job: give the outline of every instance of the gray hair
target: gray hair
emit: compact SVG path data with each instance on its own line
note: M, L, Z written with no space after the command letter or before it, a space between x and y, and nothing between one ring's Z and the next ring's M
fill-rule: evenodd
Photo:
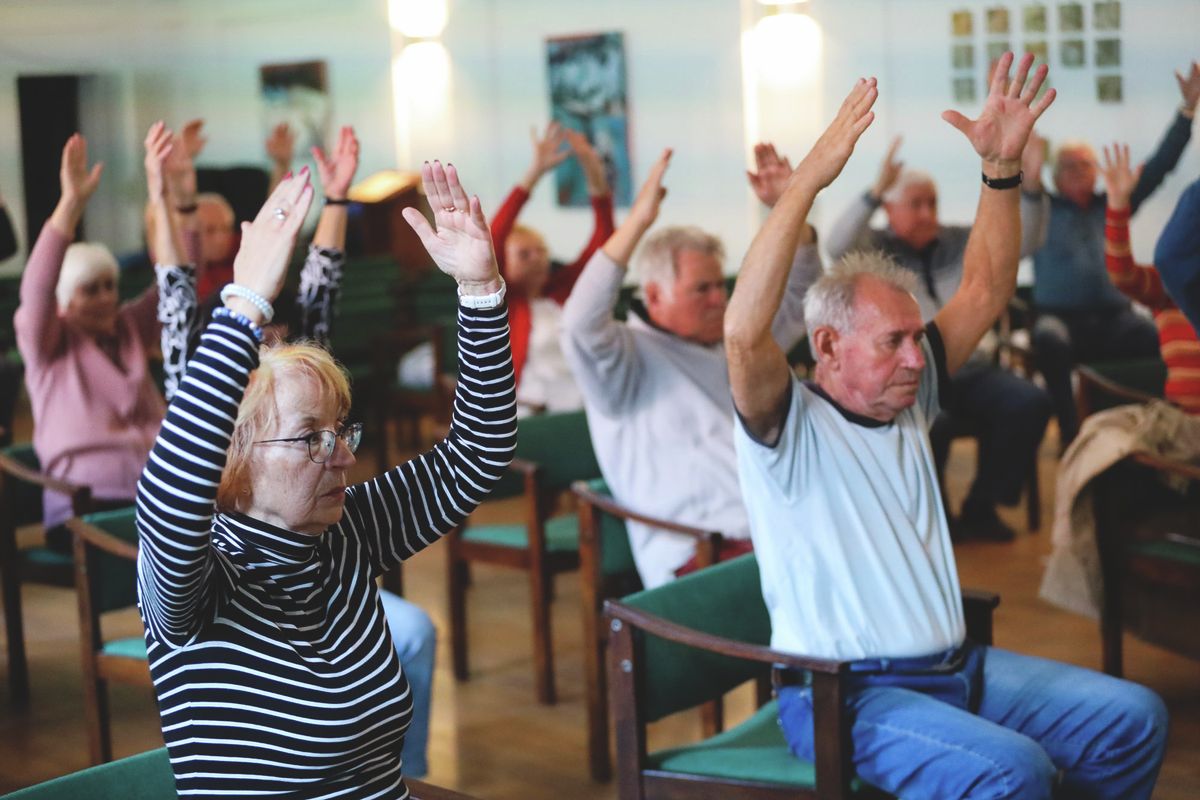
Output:
M1072 138L1063 140L1054 150L1054 175L1059 172L1063 154L1067 151L1076 150L1083 150L1094 162L1096 159L1096 152L1092 145L1085 140L1076 138Z
M105 274L111 274L115 281L119 276L118 265L113 255L105 245L98 243L73 243L66 249L55 290L56 300L60 313L66 310L77 288Z
M880 281L898 291L915 295L918 288L918 279L915 273L903 268L890 256L880 251L850 252L823 274L809 289L804 298L804 313L809 336L809 346L814 359L818 357L812 333L819 327L829 327L842 334L853 330L857 289L862 278L870 277Z
M719 238L695 226L674 226L660 230L645 241L637 257L635 267L641 295L644 299L646 285L655 284L666 298L671 299L677 271L677 254L683 250L690 250L713 256L723 263L725 255L723 244Z
M894 184L882 195L881 200L885 203L893 203L899 201L906 189L915 185L930 185L936 187L936 182L931 174L922 170L910 169L903 169Z

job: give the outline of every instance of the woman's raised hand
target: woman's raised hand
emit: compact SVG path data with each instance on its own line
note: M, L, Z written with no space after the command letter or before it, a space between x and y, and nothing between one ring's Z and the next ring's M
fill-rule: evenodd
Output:
M342 126L334 150L327 156L323 149L318 146L312 147L311 153L316 163L319 176L326 199L342 200L346 197L359 163L359 144L352 126Z
M252 290L270 302L274 302L282 288L287 274L289 260L297 235L312 202L313 196L309 170L306 166L295 176L285 176L275 188L252 222L243 222L241 244L234 261L233 270L236 283Z
M477 195L468 197L460 182L454 165L424 162L421 171L425 194L433 212L436 231L415 208L405 208L403 214L441 270L456 279L465 294L485 294L498 290L500 281L491 235Z
M95 163L89 170L88 163L86 138L76 132L67 141L63 148L60 171L60 179L62 198L81 206L85 204L97 188L103 168L103 162Z
M174 136L171 130L166 127L164 122L158 121L151 126L144 141L145 156L144 161L149 199L151 203L158 205L165 203L165 186L164 179L167 161L174 147Z
M1107 202L1108 207L1115 210L1127 209L1132 193L1140 178L1144 164L1133 168L1130 156L1130 149L1128 144L1113 143L1111 151L1108 145L1103 147L1103 162L1101 168L1101 173L1106 184Z

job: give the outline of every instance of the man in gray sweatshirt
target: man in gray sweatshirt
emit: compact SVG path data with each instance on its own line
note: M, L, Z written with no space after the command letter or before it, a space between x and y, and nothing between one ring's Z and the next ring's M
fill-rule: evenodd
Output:
M695 227L667 227L646 240L636 264L642 297L624 323L613 312L634 250L656 219L665 190L661 183L671 155L669 150L656 162L624 222L588 263L563 308L562 349L583 395L595 453L615 499L642 514L717 531L748 544L726 548L731 554L748 550L749 527L738 481L732 433L734 418L722 333L727 296L723 270L724 249L718 238ZM694 541L686 536L631 523L629 530L634 557L644 585L649 588L667 582L693 565ZM813 230L807 227L790 273L786 295L773 329L786 351L803 337L803 296L820 271ZM782 191L791 169L762 145L757 152L759 171L750 178L757 195L769 206Z

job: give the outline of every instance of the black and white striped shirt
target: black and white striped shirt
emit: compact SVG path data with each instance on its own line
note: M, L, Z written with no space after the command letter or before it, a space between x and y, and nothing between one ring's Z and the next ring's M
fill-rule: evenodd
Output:
M460 375L450 434L429 452L370 481L348 488L342 522L316 537L278 528L236 513L214 513L214 502L240 400L259 355L251 328L228 317L213 318L171 404L138 487L139 593L151 669L166 742L181 797L404 798L400 753L412 710L409 688L391 642L373 578L433 542L461 520L487 495L512 457L517 427L506 308L459 312Z

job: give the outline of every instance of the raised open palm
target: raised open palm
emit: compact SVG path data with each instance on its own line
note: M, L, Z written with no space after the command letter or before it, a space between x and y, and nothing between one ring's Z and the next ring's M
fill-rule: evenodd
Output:
M327 198L344 199L353 180L359 161L359 144L352 126L342 126L334 149L328 156L318 145L310 149L316 164L323 189Z
M942 117L966 136L982 159L993 166L1011 170L1019 167L1024 149L1035 122L1054 100L1056 93L1054 89L1048 90L1040 99L1034 100L1048 72L1047 65L1040 65L1030 79L1029 71L1034 59L1033 53L1026 53L1019 63L1015 78L1009 81L1009 71L1015 58L1011 52L1002 56L993 73L989 93L979 117L972 121L957 111L949 110L943 113Z
M86 203L97 187L103 168L103 162L98 162L89 169L88 163L86 139L77 132L69 138L63 148L60 169L60 180L62 195L80 203Z
M439 268L461 284L480 284L496 279L498 272L491 235L477 196L468 197L460 182L454 165L425 162L421 171L424 189L433 213L436 230L416 209L406 208L402 214L412 227Z

